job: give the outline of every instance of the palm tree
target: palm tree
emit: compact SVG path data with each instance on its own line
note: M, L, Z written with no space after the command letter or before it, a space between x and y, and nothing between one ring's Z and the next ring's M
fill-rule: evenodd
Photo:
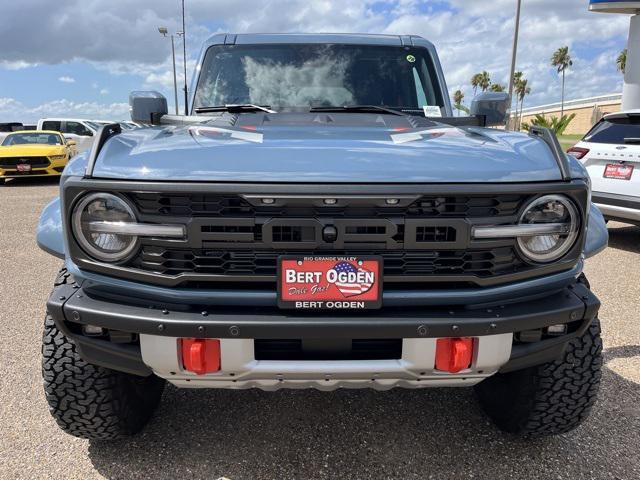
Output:
M621 51L616 60L617 68L624 76L626 68L627 49L628 48L626 48Z
M489 89L489 90L493 92L503 92L507 89L506 88L505 86L500 84L494 83L493 85L492 83Z
M521 78L516 87L517 98L520 102L520 114L518 124L518 130L522 122L523 103L526 95L530 94L531 89L528 85L528 79Z
M460 116L460 107L464 98L464 93L459 89L453 93L454 106L458 111L458 116Z
M514 90L516 93L515 112L514 125L517 124L518 114L517 87L519 83L523 77L523 72L519 71L518 71L514 73L513 82L513 86ZM512 99L509 100L512 102Z
M551 65L557 68L557 72L562 74L562 86L561 109L561 113L560 117L563 117L564 103L565 81L565 70L570 67L573 63L570 55L568 46L564 46L555 51L551 59Z
M482 75L481 73L477 73L472 76L471 80L471 84L473 88L474 92L474 97L477 93L477 90L480 85Z
M491 83L490 75L487 71L483 71L480 75L479 80L479 88L480 86L482 92L485 92L490 87Z

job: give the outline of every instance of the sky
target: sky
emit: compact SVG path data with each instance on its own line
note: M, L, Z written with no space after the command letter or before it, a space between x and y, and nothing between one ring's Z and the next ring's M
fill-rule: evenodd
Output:
M167 96L172 112L173 98L170 40L159 35L157 27L166 25L171 33L181 30L180 0L23 0L3 3L0 18L0 121L34 122L45 116L69 116L85 118L120 120L128 118L128 93L133 90L157 90ZM189 79L203 40L217 32L347 32L421 35L434 43L438 49L450 93L461 88L467 105L473 96L470 80L474 73L487 70L495 83L508 84L516 0L186 0L187 62ZM588 12L588 0L523 0L517 70L523 71L532 91L525 101L525 107L560 101L560 78L549 62L555 49L568 45L574 62L566 77L566 99L572 99L621 92L622 76L616 69L615 58L625 46L629 23L629 16ZM182 40L176 39L178 65L182 71Z

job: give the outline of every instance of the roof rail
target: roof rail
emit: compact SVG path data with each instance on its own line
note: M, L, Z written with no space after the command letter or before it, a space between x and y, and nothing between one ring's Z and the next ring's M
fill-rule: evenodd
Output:
M571 178L569 162L567 157L563 151L555 133L551 129L538 126L531 126L529 130L530 135L532 135L541 138L550 148L555 158L561 173L562 179L564 181L570 181Z
M102 148L108 139L115 135L120 134L122 130L120 124L116 123L112 123L100 127L97 133L90 152L87 167L85 173L85 178L92 178L94 169L97 158Z

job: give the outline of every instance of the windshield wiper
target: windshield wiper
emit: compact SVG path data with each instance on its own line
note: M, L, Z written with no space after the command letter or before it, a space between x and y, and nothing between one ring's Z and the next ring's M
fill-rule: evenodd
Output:
M223 105L215 106L197 107L193 110L197 113L230 112L232 113L251 112L262 111L268 113L278 113L275 111L270 109L270 106L266 105L242 104L227 104Z
M628 138L624 138L624 143L627 144L640 144L640 138L638 137L626 137Z
M311 107L309 111L312 112L337 112L360 113L383 113L402 116L407 116L409 115L401 111L386 107L373 105L345 105L343 106Z

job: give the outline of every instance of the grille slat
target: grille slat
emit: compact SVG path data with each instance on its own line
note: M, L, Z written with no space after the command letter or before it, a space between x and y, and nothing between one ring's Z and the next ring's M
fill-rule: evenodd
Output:
M29 157L0 157L0 168L8 168L15 169L18 164L29 164L33 168L44 168L49 167L50 163L49 159L45 156L31 156Z
M147 193L138 192L129 194L141 213L145 215L159 215L197 217L241 216L301 217L306 216L321 217L330 216L336 218L343 217L377 217L400 216L431 218L437 217L456 218L473 218L515 215L527 196L522 195L448 196L423 196L406 207L387 207L354 205L345 207L287 204L280 206L272 206L266 205L254 206L238 195Z
M319 252L261 251L247 251L243 252L215 250L193 250L165 249L161 255L148 253L147 247L143 247L142 254L134 260L134 265L143 270L171 275L177 275L183 273L193 273L217 275L256 275L275 276L277 271L277 260L280 255L294 254L308 257ZM366 252L367 255L380 255L383 259L385 276L420 275L437 275L472 274L484 277L493 275L499 271L503 273L516 271L521 264L510 248L503 248L481 251L424 251L408 252L400 251L392 252L383 250L379 251ZM358 256L364 252L330 252L330 255Z

